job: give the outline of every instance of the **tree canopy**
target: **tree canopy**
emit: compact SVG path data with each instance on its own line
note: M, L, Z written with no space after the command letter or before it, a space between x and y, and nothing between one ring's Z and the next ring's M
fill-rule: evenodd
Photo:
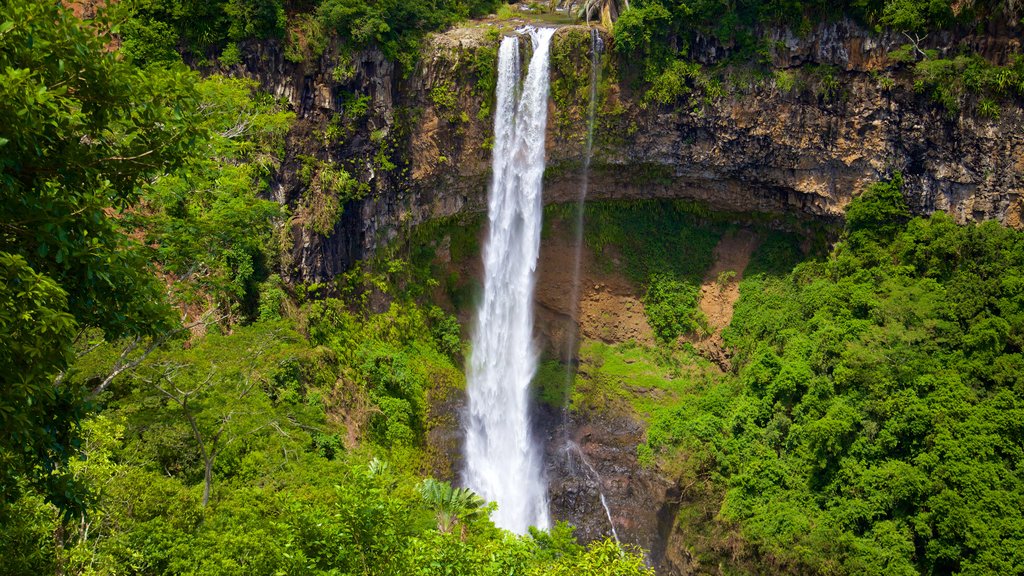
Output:
M5 364L2 369L4 412L2 485L10 490L17 472L46 485L49 498L70 510L81 504L68 487L55 482L56 466L68 456L81 403L79 391L69 388L59 376L69 364L72 341L81 330L94 327L110 338L153 335L169 329L176 321L147 260L121 222L137 204L142 183L180 163L203 133L189 115L196 98L192 73L180 67L145 73L122 60L105 44L110 24L103 16L85 24L58 3L14 1L0 7L0 221L0 256L8 315L4 323Z

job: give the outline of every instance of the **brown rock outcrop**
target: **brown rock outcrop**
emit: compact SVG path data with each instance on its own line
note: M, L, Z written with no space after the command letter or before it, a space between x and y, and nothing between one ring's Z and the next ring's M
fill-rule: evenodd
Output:
M771 57L780 76L735 82L710 101L684 98L668 107L644 100L626 80L606 82L598 115L589 195L593 199L671 197L705 201L714 207L740 211L797 212L817 217L840 218L847 201L867 184L900 170L905 176L907 200L918 214L944 209L961 222L991 218L1018 227L1024 194L1024 113L1018 103L1005 103L998 118L981 118L966 112L951 119L925 95L914 92L909 70L889 62L885 54L905 41L898 35L875 35L847 20L824 24L802 37L785 30L766 31L776 47ZM362 52L346 63L334 45L316 62L291 63L275 41L243 47L244 62L232 71L256 79L267 91L289 100L299 117L272 194L279 201L293 205L301 198L303 185L297 176L301 155L341 162L371 189L369 195L349 205L332 233L321 237L294 221L285 263L293 280L326 280L393 239L402 229L436 217L485 209L490 163L491 118L487 112L491 88L479 80L494 63L497 40L493 24L478 23L429 38L417 68L406 76L378 52ZM581 117L553 104L581 109L583 95L559 93L554 81L549 125L547 202L561 202L576 198L584 129ZM997 64L1020 52L1020 29L962 36L936 35L927 44L943 53L966 44ZM554 48L573 51L552 72L555 81L588 66L584 26L567 26L557 33ZM703 38L689 54L693 59L712 65L730 56L730 48ZM348 102L359 95L370 99L364 117L348 119ZM327 127L340 116L351 122L348 132L331 138ZM393 169L376 162L383 145ZM350 67L350 73L334 74L338 66Z

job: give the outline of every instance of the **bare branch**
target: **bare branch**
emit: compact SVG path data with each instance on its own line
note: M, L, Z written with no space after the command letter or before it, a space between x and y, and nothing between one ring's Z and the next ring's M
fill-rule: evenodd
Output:
M134 369L140 364L155 350L161 346L172 337L184 331L189 330L201 324L207 324L224 318L210 319L208 313L195 322L167 332L152 340L141 354L128 361L129 356L138 348L141 342L141 336L137 336L122 353L105 379L92 391L91 395L95 396L106 390L116 377L128 370Z
M920 43L926 39L928 35L921 36L920 34L915 34L915 36L911 36L908 32L902 30L902 33L911 43L914 49L923 59L927 59L927 55L920 47Z

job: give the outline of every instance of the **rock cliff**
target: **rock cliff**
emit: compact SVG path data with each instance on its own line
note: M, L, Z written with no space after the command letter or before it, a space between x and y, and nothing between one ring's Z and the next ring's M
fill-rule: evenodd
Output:
M755 74L736 62L731 48L703 38L689 56L718 69L725 78L717 93L697 88L666 105L645 98L628 67L610 53L604 55L589 197L593 199L682 198L705 202L714 208L738 212L795 213L810 217L839 220L846 203L866 185L897 171L904 173L906 199L918 214L944 209L961 222L994 219L1019 228L1024 207L1024 109L1006 102L997 118L983 118L967 110L952 118L913 87L911 72L886 56L905 41L900 36L872 34L848 21L825 24L800 37L784 30L765 31L775 47L770 56L775 74ZM317 58L296 64L273 42L244 46L244 60L232 72L255 79L264 89L289 101L299 117L287 141L285 160L273 186L273 198L292 207L293 217L282 230L282 266L293 281L322 281L342 272L418 223L462 212L484 210L489 177L494 68L499 34L497 25L478 23L429 37L417 68L403 73L376 51L347 56L334 44ZM619 535L650 550L650 561L664 573L687 573L694 569L674 529L679 506L694 506L679 485L637 465L636 448L644 433L642 426L621 415L577 414L568 419L548 406L536 415L546 441L553 507L558 518L570 518L588 540L611 531L597 492L606 494ZM568 25L557 32L553 51L546 202L574 201L580 185L589 63L589 28ZM347 202L328 235L311 228L308 166L338 164L368 186L364 196ZM926 46L943 52L964 44L998 65L1020 52L1020 39L1002 29L975 36L935 36ZM568 314L539 293L539 327L550 337ZM636 298L623 288L593 303L596 315L607 298ZM450 453L458 448L456 432L435 443ZM557 275L549 284L562 295Z
M673 197L702 200L714 207L738 211L796 212L817 217L838 218L848 200L868 183L900 170L904 175L908 200L917 213L945 210L961 221L992 219L1020 227L1024 189L1024 113L1019 105L1005 104L997 118L983 118L966 111L952 118L913 87L909 71L886 58L904 40L894 35L874 35L847 20L823 25L801 37L784 30L766 32L775 42L770 55L776 74L758 76L732 63L730 48L708 40L698 42L690 57L709 65L719 65L726 78L717 94L694 93L667 106L648 100L632 88L638 83L612 54L604 55L590 194L593 199ZM417 68L405 74L375 51L347 58L333 45L317 60L294 64L274 42L246 46L244 62L233 71L256 79L267 91L289 100L300 117L288 140L286 161L275 184L275 198L294 207L302 204L305 183L297 175L308 157L340 163L370 187L366 197L347 203L331 234L317 234L303 224L299 209L284 238L285 263L293 280L325 280L394 238L404 228L429 219L484 208L490 161L492 75L499 33L497 25L480 23L429 37ZM556 203L574 198L579 184L590 32L581 26L566 26L556 34L548 141L549 166L545 200ZM996 30L994 35L932 37L929 46L944 51L967 45L997 64L1020 52L1020 38Z

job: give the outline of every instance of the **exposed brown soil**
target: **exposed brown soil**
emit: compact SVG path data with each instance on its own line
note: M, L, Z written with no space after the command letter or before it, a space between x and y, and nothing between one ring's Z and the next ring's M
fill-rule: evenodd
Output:
M341 375L331 390L328 405L336 408L328 410L327 417L329 422L343 427L345 432L342 441L346 450L353 450L361 444L364 432L367 428L370 416L378 410L371 402L364 388L346 375Z
M632 339L640 343L653 344L653 334L647 322L637 286L620 274L606 272L597 264L591 250L584 245L581 251L579 297L579 339L599 340L608 343L624 342ZM574 275L574 261L576 256L575 239L567 227L553 226L553 230L542 240L535 297L537 313L537 326L546 350L564 357L573 315L572 303Z
M735 304L739 298L739 283L754 251L759 243L758 237L750 230L743 229L725 234L713 251L714 263L705 275L700 294L699 309L707 319L709 332L702 337L695 335L687 335L682 338L692 343L700 353L717 364L724 370L730 369L729 355L723 344L721 332L731 321Z

